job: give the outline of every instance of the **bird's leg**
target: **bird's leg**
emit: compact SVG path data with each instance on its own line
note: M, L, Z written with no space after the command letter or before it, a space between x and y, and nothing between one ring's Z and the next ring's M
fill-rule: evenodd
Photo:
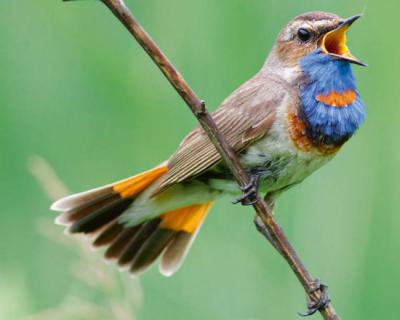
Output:
M278 252L282 254L282 251L277 243L272 237L270 233L261 219L258 215L255 215L254 220L253 220L257 230L269 241ZM265 201L268 205L271 211L273 211L275 205L275 201L271 194L267 193L264 198Z
M323 308L329 304L330 302L329 295L328 297L327 290L328 286L324 284L321 283L319 279L316 279L313 284L313 288L308 292L309 294L307 298L307 305L308 311L305 313L299 313L299 315L304 317L309 316L314 314L319 310ZM317 300L313 300L309 299L310 295L314 294L318 291L320 291L320 295L318 299Z
M261 219L258 215L256 215L253 220L255 225L257 229L273 246L278 252L282 254L280 247L272 237L265 225Z
M239 188L242 190L243 194L238 198L231 203L236 204L240 203L245 206L247 206L254 205L258 200L258 191L260 176L260 174L252 174L250 180L250 182L246 185Z

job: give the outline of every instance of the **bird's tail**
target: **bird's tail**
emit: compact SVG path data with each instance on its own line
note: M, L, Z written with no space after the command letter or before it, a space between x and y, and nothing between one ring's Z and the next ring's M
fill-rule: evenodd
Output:
M116 260L119 266L128 267L131 273L138 274L145 270L161 255L160 272L169 277L179 268L191 245L203 221L209 210L211 203L197 204L173 210L134 226L126 226L117 219L131 206L137 196L168 171L167 166L163 164L153 169L113 184L66 197L56 201L50 209L63 212L56 218L56 223L67 226L66 233L80 233L90 235L94 238L93 247L107 247L104 255L106 259Z

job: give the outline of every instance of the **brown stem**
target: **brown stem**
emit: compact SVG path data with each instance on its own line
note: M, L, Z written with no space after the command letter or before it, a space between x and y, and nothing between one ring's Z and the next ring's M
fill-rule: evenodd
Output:
M218 129L210 114L206 109L204 101L200 100L181 75L152 39L134 17L123 1L124 0L101 0L123 24L145 50L160 69L188 106L201 125L227 165L237 181L242 187L246 185L250 182L250 178L239 162L233 149L232 149ZM254 207L258 215L265 226L274 246L277 250L286 260L305 290L309 299L315 301L320 297L321 293L318 289L315 293L315 281L305 267L299 258L286 237L282 229L276 221L270 209L264 200L258 197ZM319 310L325 320L338 320L339 318L331 304L330 303Z

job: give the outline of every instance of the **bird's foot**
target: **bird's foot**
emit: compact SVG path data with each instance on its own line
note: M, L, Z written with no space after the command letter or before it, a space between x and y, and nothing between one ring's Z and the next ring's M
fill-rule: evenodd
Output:
M248 206L253 205L259 200L258 195L258 188L260 175L252 175L251 178L250 182L246 185L239 188L242 190L243 194L238 198L231 203L236 204L240 203L245 206Z
M321 283L319 279L316 279L314 283L313 287L309 292L309 294L312 294L318 291L320 291L320 295L318 299L319 300L314 301L312 300L308 297L307 307L308 309L306 313L299 313L299 315L305 317L310 316L314 314L319 310L322 309L327 306L330 302L329 295L328 297L327 290L328 286L324 284Z

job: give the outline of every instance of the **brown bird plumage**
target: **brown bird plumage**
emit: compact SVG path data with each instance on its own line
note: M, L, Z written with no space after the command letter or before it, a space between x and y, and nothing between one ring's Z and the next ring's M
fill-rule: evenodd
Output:
M203 222L214 200L226 194L238 196L241 192L230 173L221 161L221 157L202 129L198 127L186 136L175 153L165 162L153 169L122 181L62 199L53 204L52 209L63 212L56 221L67 226L69 232L95 235L94 246L106 246L105 257L114 260L121 266L128 267L132 273L139 274L145 270L161 255L160 271L166 275L171 275L179 268ZM318 142L309 133L308 123L304 119L300 89L310 80L300 65L301 60L316 50L322 56L330 56L334 60L360 63L348 51L345 41L345 32L357 17L344 20L333 14L321 12L310 12L296 17L282 30L266 62L259 72L230 95L212 115L216 125L236 152L245 169L259 182L260 191L266 193L270 201L274 201L280 193L301 181L332 158L346 139L339 144L322 144L326 139L318 134ZM314 97L328 108L338 107L328 104L339 102L344 109L358 97L353 89L344 94L335 91L330 94Z

